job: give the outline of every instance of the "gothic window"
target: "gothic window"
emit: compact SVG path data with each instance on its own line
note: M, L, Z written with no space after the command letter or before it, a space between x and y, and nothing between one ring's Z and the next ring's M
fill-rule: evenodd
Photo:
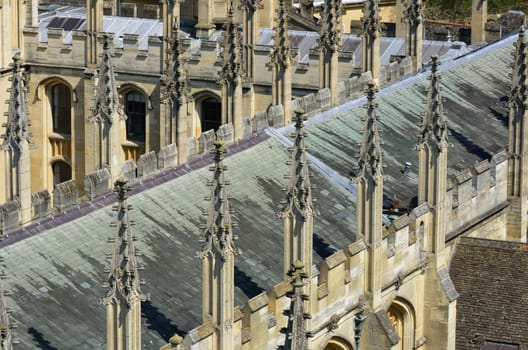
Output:
M53 182L54 186L58 184L72 179L72 171L70 165L63 161L58 161L52 164L53 178Z
M387 316L391 322L395 330L400 337L400 341L398 343L393 349L402 350L412 350L414 347L415 338L414 340L415 327L414 322L414 313L411 306L402 300L395 300L387 312Z
M203 100L201 106L201 126L202 132L204 132L212 129L216 131L221 125L221 103L217 100L213 98L208 98Z
M125 94L125 113L127 117L126 128L127 140L141 143L145 142L146 136L146 99L144 95L136 90Z
M352 350L352 346L346 341L340 338L334 337L328 343L325 347L324 350Z
M65 84L55 84L50 89L49 100L50 104L52 120L53 132L64 134L71 134L71 91Z

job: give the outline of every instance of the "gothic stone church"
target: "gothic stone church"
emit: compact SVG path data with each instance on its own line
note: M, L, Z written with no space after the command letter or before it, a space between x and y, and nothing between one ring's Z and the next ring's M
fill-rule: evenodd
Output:
M93 0L80 10L39 14L37 1L2 3L2 85L7 92L2 136L0 229L4 238L0 243L5 273L0 301L0 349L208 349L212 350L287 349L526 349L528 329L524 316L528 278L521 267L527 262L528 196L526 153L528 106L528 40L524 31L461 56L461 44L427 43L421 39L423 2L416 0L401 3L406 35L400 56L390 52L400 41L381 37L380 7L377 0L364 1L362 37L352 38L341 32L344 10L340 1L326 0L315 17L312 2L260 1L181 3L177 1L116 3ZM485 18L486 0L474 1L474 28ZM154 12L160 20L133 17ZM268 30L258 21L268 17Z

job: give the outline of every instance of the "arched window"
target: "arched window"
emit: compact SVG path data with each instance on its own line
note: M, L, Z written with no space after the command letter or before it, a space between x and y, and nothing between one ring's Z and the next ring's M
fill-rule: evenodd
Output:
M70 180L72 177L72 171L70 165L63 161L56 161L56 162L52 164L53 180L53 184L54 186L60 183Z
M217 99L211 98L205 98L201 103L200 115L201 123L201 128L202 132L204 132L212 129L216 131L220 127L222 123L221 118L221 103Z
M146 136L146 99L144 95L137 91L130 91L125 96L125 113L127 116L126 126L127 140L138 142L145 142Z
M414 314L411 306L404 302L396 299L387 311L387 316L400 337L400 340L396 347L397 350L413 350L415 341L414 336L415 333Z
M328 343L325 347L324 350L351 350L353 349L351 345L346 341L345 340L340 338L334 337Z
M71 102L72 98L70 89L68 86L59 83L50 87L49 95L49 99L51 111L53 130L53 132L64 134L71 134Z

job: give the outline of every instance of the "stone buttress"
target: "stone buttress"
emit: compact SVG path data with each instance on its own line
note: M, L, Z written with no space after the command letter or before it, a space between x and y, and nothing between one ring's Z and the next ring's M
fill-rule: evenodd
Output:
M113 243L111 262L107 281L104 286L108 289L102 303L106 304L107 316L107 350L142 350L141 337L141 301L145 299L140 289L139 266L136 258L137 254L134 244L135 238L132 234L131 229L133 221L129 219L129 211L133 208L127 203L128 193L130 189L125 178L119 178L115 183L114 190L117 194L118 203L113 209L116 213L116 220L111 226L116 227L115 236L109 240Z
M224 171L228 168L223 164L225 150L223 142L215 141L214 158L215 164L209 168L213 173L213 178L208 184L211 188L211 192L208 209L202 248L198 255L203 260L203 285L202 292L203 322L211 322L214 328L213 339L213 350L230 350L235 349L233 324L234 320L234 259L237 252L234 242L237 238L233 233L233 223L231 217L231 210L229 206L227 187L229 181L225 179Z
M512 80L509 102L509 146L508 150L510 154L508 181L508 196L511 204L508 215L508 225L507 234L509 238L518 241L527 242L528 237L528 149L525 148L528 135L528 90L527 86L528 68L528 44L525 34L525 29L523 26L519 33L519 38L515 45Z
M368 0L364 3L362 22L363 26L362 43L362 72L371 71L373 79L375 80L380 76L381 62L381 29L379 5L379 0Z
M356 177L357 189L357 231L364 239L368 246L368 261L365 267L365 274L367 276L366 287L372 298L371 303L374 311L381 307L382 276L380 272L382 264L382 249L381 245L382 239L383 181L383 168L381 144L379 133L379 118L376 113L377 105L375 101L376 88L374 82L369 82L366 91L367 96L366 113L361 146L359 155L358 170Z
M243 106L242 93L243 71L242 72L241 41L240 34L237 29L238 25L234 21L234 7L231 5L228 12L228 17L225 25L224 38L222 45L223 49L222 55L223 61L221 70L219 72L219 80L222 90L222 124L232 123L234 131L234 138L238 139L242 138L243 129L242 120Z
M88 121L93 123L93 149L96 154L93 165L94 169L108 168L114 180L120 174L123 155L122 147L123 135L125 127L124 123L126 116L121 105L116 82L109 44L110 38L105 35L103 45L103 52L99 69L96 75L97 77L95 96L95 100Z
M422 69L423 51L422 47L423 43L423 27L424 5L422 0L406 0L404 3L404 20L406 24L406 56L411 57L413 64L413 72L417 72Z
M290 124L291 116L292 82L293 66L293 62L288 31L288 23L289 21L286 0L278 0L279 5L277 11L274 28L275 30L274 45L272 51L269 65L272 67L272 105L282 105L283 108L284 124Z
M337 105L337 85L339 77L338 62L339 51L341 44L341 31L342 23L341 21L343 9L341 0L325 0L321 13L322 17L320 21L320 37L319 42L321 51L320 52L320 88L329 88L331 93L331 106Z
M26 86L29 80L29 76L22 66L21 62L20 51L14 54L12 66L13 72L11 79L11 86L8 90L9 95L7 117L7 122L1 126L5 128L5 132L2 136L3 142L0 146L4 153L5 165L5 172L2 177L4 178L6 191L6 198L2 198L1 202L8 201L17 201L20 206L20 221L22 224L30 222L31 218L31 187L30 164L30 154L31 134L29 131L30 122L28 119L27 90Z

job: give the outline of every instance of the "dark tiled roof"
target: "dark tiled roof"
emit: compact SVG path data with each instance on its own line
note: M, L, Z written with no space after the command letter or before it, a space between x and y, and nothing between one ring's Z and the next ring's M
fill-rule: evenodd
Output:
M105 310L98 302L104 292L101 286L104 276L105 255L112 248L105 240L113 234L110 225L113 214L111 207L105 207L39 234L3 248L9 275L7 283L13 292L8 304L15 309L14 316L19 324L16 333L23 349L34 349L48 341L50 349L105 349ZM139 274L147 283L142 289L151 295L151 301L143 305L144 322L143 342L146 349L158 349L176 331L185 332L199 325L201 321L201 290L202 262L194 256L200 248L199 239L203 231L198 228L203 221L202 210L207 205L202 199L209 194L205 183L212 177L205 167L130 197L129 202L135 209L129 214L137 223L133 230L138 238L137 247L145 255L139 260L146 264L146 269ZM276 216L280 200L285 197L281 189L285 184L283 177L287 172L285 161L290 157L285 147L273 139L267 139L247 150L229 157L224 162L230 168L225 174L232 184L228 190L233 196L230 206L236 210L235 220L240 224L236 231L240 238L236 243L243 253L235 258L236 302L240 304L281 281L283 249L282 222ZM316 207L320 214L314 221L314 262L318 263L336 249L341 249L354 240L355 215L349 195L316 173L312 182L317 186L313 195L318 199Z
M103 295L102 283L105 254L111 249L105 239L113 233L109 227L113 213L108 206L59 225L52 225L47 231L2 248L9 276L8 283L13 292L8 301L20 326L16 332L23 349L103 349L105 340L105 312L98 301ZM211 175L204 169L198 169L131 197L129 202L137 208L130 214L137 223L134 229L139 239L137 247L143 251L147 269L140 275L148 284L142 289L153 297L143 308L145 323L143 341L146 349L157 349L176 331L186 332L201 322L201 262L194 257L200 247L198 240L202 232L198 227L202 220L203 197L209 194L205 184ZM282 222L274 216L284 194L280 189L285 183L287 152L285 146L273 139L267 139L246 150L226 159L233 198L231 206L238 211L235 217L240 224L238 245L244 254L236 258L236 301L240 303L279 282L282 277ZM454 147L449 149L449 164L466 167L506 145L506 117L499 101L510 91L508 86L512 47L510 39L445 69L443 81L445 104ZM417 127L427 86L425 73L383 90L380 94L378 114L385 129L383 133L386 170L392 181L388 182L386 192L388 197L397 198L407 203L416 191L416 169L417 153L412 151L418 131ZM356 101L339 107L312 120L307 129L310 152L346 178L355 163L351 155L357 148L354 143L360 141L362 102ZM342 249L355 240L355 211L350 194L334 183L337 177L316 172L314 196L319 214L315 219L314 258L315 264L336 249ZM400 170L407 160L413 163L409 177L402 177Z
M482 350L485 341L507 344L516 344L521 345L521 349L528 347L528 323L526 318L528 307L528 249L526 244L519 243L468 238L462 238L456 247L456 252L451 264L450 274L455 286L460 295L457 301L456 350ZM513 349L507 347L499 348L488 347L491 349Z

